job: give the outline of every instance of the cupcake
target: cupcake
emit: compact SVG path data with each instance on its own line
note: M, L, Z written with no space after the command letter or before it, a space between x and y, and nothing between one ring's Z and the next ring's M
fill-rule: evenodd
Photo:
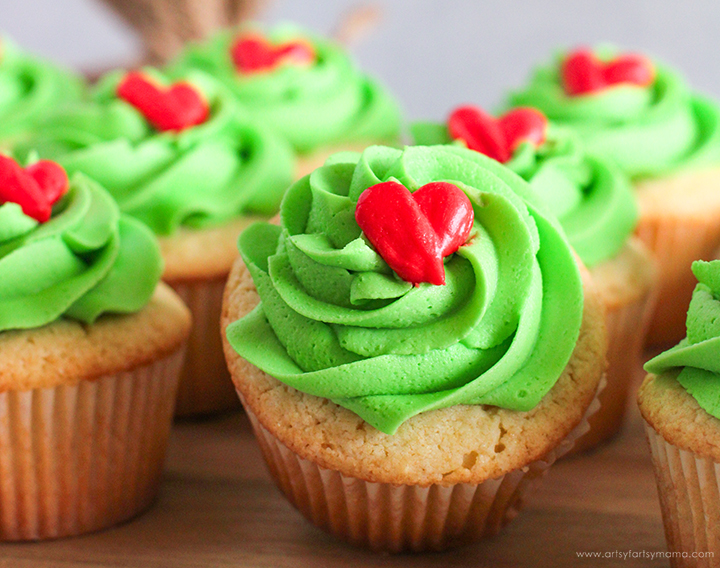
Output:
M237 254L236 241L241 230L253 221L275 215L283 193L294 177L294 159L290 147L279 137L257 125L234 103L221 85L199 72L188 75L187 80L170 85L161 74L148 68L141 72L116 72L104 77L93 93L93 101L58 112L46 120L33 143L40 156L55 159L70 173L81 172L101 183L117 201L121 210L146 224L158 236L165 263L163 278L183 299L192 311L194 324L178 396L178 415L205 414L239 406L224 361L218 323L224 283Z
M530 108L516 108L497 118L472 105L453 110L446 124L416 123L411 128L416 144L458 144L494 158L525 179L558 219L571 245L589 271L605 305L609 340L607 386L600 395L601 409L590 418L591 430L575 444L575 451L589 448L613 436L621 427L630 386L640 365L651 290L655 276L654 263L644 245L633 234L638 218L637 204L628 180L615 166L588 154L571 130L549 123L540 111Z
M399 142L400 115L397 103L376 81L360 71L341 47L328 40L310 35L293 26L285 25L266 33L255 27L247 26L238 30L221 32L204 43L190 44L170 66L172 73L186 73L188 69L201 69L222 81L232 92L238 101L250 111L254 118L271 127L290 142L299 156L298 178L323 164L327 156L340 150L361 150L371 144L387 143L393 145Z
M718 359L720 340L720 301L720 260L709 262L695 261L691 269L699 282L695 288L687 315L687 336L678 345L650 360L644 367L650 373L641 386L638 399L653 460L668 548L674 553L672 567L717 566L720 555L720 534L717 527L720 519L720 366ZM705 557L692 557L693 552L703 553Z
M691 262L696 259L711 260L720 242L720 194L715 190L720 174L720 131L718 127L719 112L716 104L691 90L676 72L643 56L623 54L606 49L594 52L583 50L561 54L551 65L537 69L527 86L508 97L512 105L526 105L539 108L552 120L571 126L577 131L590 152L600 157L612 159L633 180L639 204L640 217L636 233L657 257L659 265L657 303L648 334L649 344L674 343L684 334L684 319L695 282L690 271Z
M33 540L76 535L108 527L134 517L150 505L157 492L172 418L184 344L191 324L187 309L170 289L159 283L162 258L156 241L146 226L120 213L114 201L99 185L79 173L69 180L58 165L44 160L23 168L10 158L0 157L0 354L0 540Z
M23 52L7 38L0 38L0 149L10 149L13 145L25 140L30 132L49 112L66 103L79 100L83 92L83 82L79 77L68 71Z
M241 260L233 267L225 294L222 322L226 335L225 351L232 376L273 477L290 501L313 523L352 543L390 551L440 549L494 533L516 514L527 485L541 475L587 425L583 419L595 398L605 365L606 340L602 305L588 280L584 280L562 232L522 179L484 155L451 146L393 148L374 146L357 155L341 153L290 187L281 206L280 225L255 224L240 235Z

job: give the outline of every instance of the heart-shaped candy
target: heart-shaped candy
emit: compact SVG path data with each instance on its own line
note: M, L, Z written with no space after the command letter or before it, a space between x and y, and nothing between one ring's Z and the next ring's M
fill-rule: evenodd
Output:
M126 101L140 111L150 124L160 131L180 131L205 122L209 115L209 106L199 91L193 86L186 82L179 82L167 87L157 85L142 74L137 72L128 72L118 86L116 92L118 97Z
M54 162L42 160L24 169L11 158L0 155L0 203L12 202L20 205L24 214L33 218L42 223L50 219L52 207L68 189L68 178L63 168Z
M502 163L508 162L519 144L528 141L537 146L541 145L545 140L548 121L544 115L537 109L526 107L519 107L512 110L497 119L486 113L480 108L468 105L460 107L453 111L448 120L448 130L451 138L464 141L468 148L488 156Z
M453 184L445 182L435 182L426 184L413 193L400 183L389 181L369 187L359 197L355 213L356 221L370 242L385 261L402 279L416 285L423 282L439 285L445 285L444 257L453 253L468 239L474 220L474 213L471 203L463 191Z
M594 93L615 85L625 83L640 86L650 85L654 81L655 71L652 62L643 56L634 54L625 54L608 61L603 61L598 58L590 50L580 49L569 54L563 62L561 72L565 93L571 96L584 95Z
M273 44L261 35L253 34L243 36L237 39L231 47L231 57L238 72L248 74L269 71L282 64L287 63L300 66L310 66L316 59L316 55L312 45L301 40L290 41L280 44Z

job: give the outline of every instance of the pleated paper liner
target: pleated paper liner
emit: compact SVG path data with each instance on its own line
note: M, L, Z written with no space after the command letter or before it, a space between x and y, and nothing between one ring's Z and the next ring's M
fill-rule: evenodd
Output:
M183 353L179 350L171 356L137 369L69 386L0 393L0 540L35 540L71 536L98 530L126 521L148 508L157 494L173 415L178 379Z
M668 550L679 554L671 559L672 568L701 568L720 567L720 465L709 458L702 457L669 443L646 422L645 429L651 452L658 489ZM702 553L703 557L692 557L693 553ZM705 553L713 553L712 557Z
M720 242L720 181L709 182L702 176L697 182L704 187L682 186L684 198L699 204L693 216L688 214L673 216L672 211L660 218L646 218L642 213L636 234L654 254L658 262L658 283L655 292L657 301L647 334L646 345L667 346L674 345L685 336L685 325L687 310L696 282L690 268L692 262L701 259L706 260L713 259ZM720 170L710 171L705 174L720 179ZM655 197L662 201L662 195L656 196L645 196L646 200ZM641 189L641 209L643 201Z
M223 293L227 276L214 279L189 282L173 282L169 283L192 312L193 325L188 342L186 359L181 373L176 412L176 416L204 415L240 408L239 402L224 358L220 327L220 321Z
M607 384L599 396L600 408L589 420L591 430L577 440L570 454L574 454L589 450L610 439L619 432L623 424L630 392L636 381L637 374L642 367L643 347L645 340L645 335L655 300L652 288L652 278L649 278L644 288L640 288L635 296L625 303L619 302L609 306L606 301L606 324L608 339L608 367L606 375ZM641 246L643 256L652 264L647 252Z
M552 463L570 449L576 439L589 429L588 419L599 407L597 394L580 424L554 449L541 459L494 479L478 484L460 483L448 486L432 485L428 487L369 482L323 468L291 451L261 425L250 408L244 404L271 475L290 502L313 524L342 539L374 550L395 552L408 551L440 550L495 534L519 512L528 489L543 476Z

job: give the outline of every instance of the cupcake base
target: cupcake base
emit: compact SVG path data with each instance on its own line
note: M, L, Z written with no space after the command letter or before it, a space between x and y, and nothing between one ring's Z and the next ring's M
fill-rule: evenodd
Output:
M0 541L36 540L72 536L103 529L130 519L148 508L157 494L174 408L179 371L183 357L183 350L177 350L174 354L134 370L82 381L77 384L0 393Z
M685 322L687 310L696 282L690 268L694 260L712 260L720 243L720 169L714 168L681 172L671 177L644 181L635 185L640 209L640 218L636 234L654 254L658 262L658 283L655 291L656 305L647 334L647 345L668 345L676 343L685 336Z
M720 482L720 464L708 458L670 444L646 422L645 429L651 452L659 494L667 544L670 551L679 554L671 558L671 567L676 568L701 568L720 567ZM710 553L714 554L709 557L698 557L696 553Z
M598 409L597 394L603 379L607 339L605 334L604 311L589 275L584 274L585 306L579 339L572 357L550 392L531 411L519 412L484 405L458 405L418 414L401 425L391 437L369 426L357 415L322 398L305 394L286 386L238 356L225 339L225 353L234 382L274 478L291 501L312 522L340 537L377 550L437 550L495 533L518 512L526 488L587 429L587 414ZM233 267L225 293L222 328L252 310L259 300L247 268L240 261Z
M254 216L246 216L217 227L195 230L182 227L172 236L159 239L165 265L163 279L182 299L191 311L193 324L179 386L176 416L183 417L198 415L208 415L240 408L224 359L219 327L223 291L231 266L238 256L237 241L239 235L248 225L265 218Z
M589 426L587 420L600 406L596 397L581 423L555 448L542 458L504 475L478 484L458 483L447 485L398 485L366 481L324 468L295 454L264 428L238 391L269 470L276 483L288 499L310 522L341 539L376 551L403 552L439 551L499 533L502 527L514 518L522 507L529 488L544 475L553 462L570 450L577 437L587 432Z
M186 360L182 369L177 398L176 416L181 417L211 414L241 408L239 403L224 358L219 325L222 301L226 278L222 277L216 279L193 282L176 282L170 284L192 312L193 326L188 342Z

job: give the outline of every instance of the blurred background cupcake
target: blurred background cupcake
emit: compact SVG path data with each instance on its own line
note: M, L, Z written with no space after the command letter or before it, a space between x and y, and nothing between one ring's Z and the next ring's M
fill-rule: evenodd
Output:
M120 213L115 202L99 185L79 173L70 180L56 163L41 161L23 168L9 157L0 155L0 373L0 512L0 540L33 540L81 534L114 525L135 516L149 506L157 494L172 417L184 345L191 324L187 309L170 289L159 283L162 262L157 242L146 226Z
M169 66L170 74L185 73L189 69L199 69L220 79L232 92L238 102L250 111L253 117L288 140L299 156L297 176L302 176L320 166L330 154L343 150L361 150L372 144L399 144L400 113L398 104L385 88L358 68L343 47L333 41L309 34L294 26L280 26L266 32L260 27L248 24L236 30L219 33L206 42L189 45Z
M681 74L647 57L610 48L564 51L548 65L537 68L527 84L509 96L511 105L527 105L539 108L551 119L574 128L593 154L613 161L633 180L640 209L640 217L636 233L657 257L659 266L656 306L648 333L648 343L653 344L670 343L682 338L684 317L694 285L690 264L695 259L712 259L720 241L720 193L717 189L720 178L720 107L714 102L690 89Z
M456 144L484 154L504 164L527 181L559 221L573 249L590 272L605 305L609 339L607 384L600 396L601 409L590 418L591 430L577 442L573 452L591 448L615 435L621 427L635 375L640 368L652 288L655 278L655 263L641 241L632 235L638 221L638 208L628 179L613 163L590 155L572 130L549 123L539 110L527 107L513 109L496 119L478 107L469 105L453 109L445 123L416 123L411 126L414 142L421 144Z
M36 56L23 51L7 37L0 37L0 150L7 150L17 143L24 141L29 133L48 113L69 102L80 100L84 91L84 83L80 75Z
M276 212L283 194L293 178L295 161L290 147L281 138L261 126L236 104L221 84L200 72L190 72L184 80L172 82L157 70L146 68L138 72L115 71L103 77L93 89L90 101L68 106L46 118L35 132L29 147L43 158L55 159L70 173L81 172L102 184L117 201L121 210L146 224L159 238L164 260L163 279L178 292L193 312L194 325L180 387L177 412L181 415L212 413L238 405L223 360L218 325L223 286L236 255L236 239L241 230L254 220L268 218ZM17 146L16 151L21 156L29 151Z

